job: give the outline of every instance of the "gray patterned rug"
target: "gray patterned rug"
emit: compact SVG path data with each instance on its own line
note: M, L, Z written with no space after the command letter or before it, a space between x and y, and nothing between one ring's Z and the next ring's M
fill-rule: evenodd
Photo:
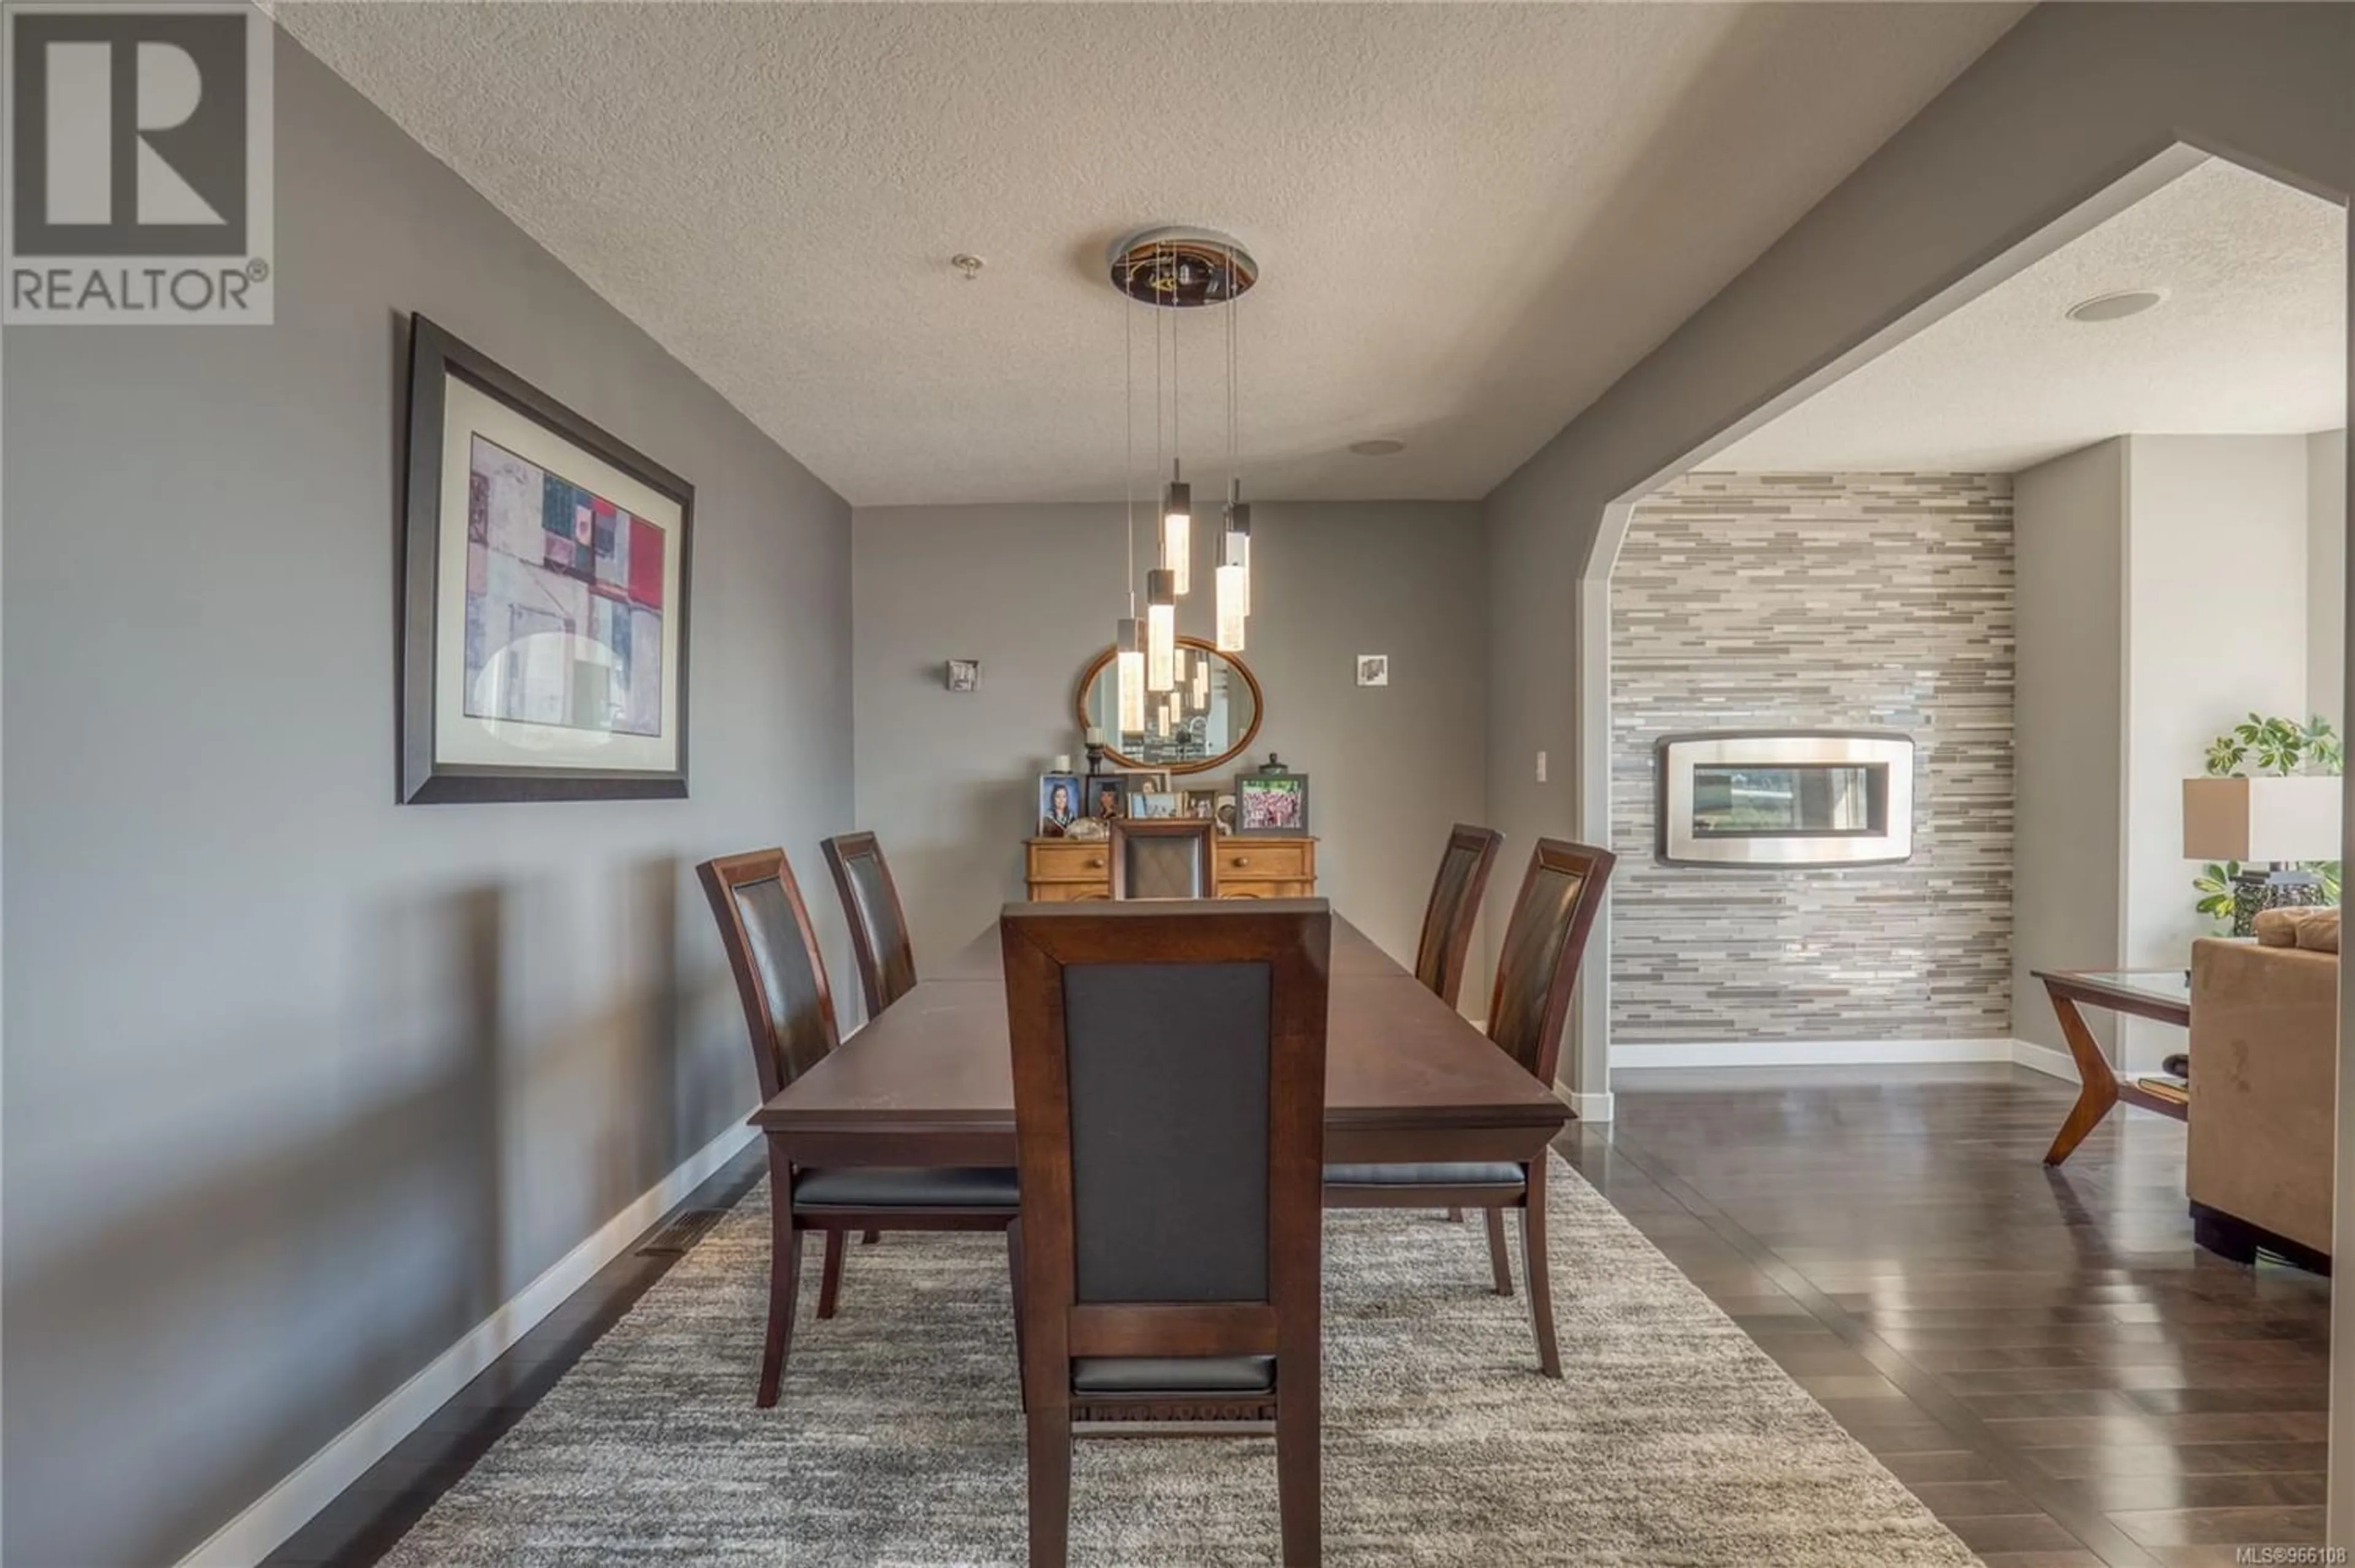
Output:
M1325 1560L1337 1565L1663 1564L1882 1568L1975 1563L1968 1552L1582 1179L1556 1160L1550 1217L1565 1381L1540 1379L1523 1301L1491 1296L1483 1227L1402 1211L1334 1214L1327 1231ZM772 1411L753 1409L767 1257L766 1195L757 1189L641 1301L384 1559L390 1568L663 1563L1018 1568L1025 1556L1024 1464L1001 1237L895 1235L851 1253L839 1317L816 1323L812 1265L782 1402ZM1273 1563L1276 1530L1272 1440L1082 1440L1074 1465L1072 1563L1206 1568Z

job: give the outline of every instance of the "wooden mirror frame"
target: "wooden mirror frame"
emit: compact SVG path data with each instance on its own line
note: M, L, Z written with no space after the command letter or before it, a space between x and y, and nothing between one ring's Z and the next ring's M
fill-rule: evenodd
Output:
M1242 677L1252 698L1253 716L1247 731L1222 752L1213 757L1184 763L1135 760L1108 743L1103 750L1107 760L1123 768L1165 772L1177 776L1206 772L1229 764L1248 750L1259 732L1264 719L1264 696L1254 674L1237 654L1218 649L1213 643L1199 637L1180 635L1175 645L1195 649L1227 662ZM1092 724L1087 700L1096 677L1111 665L1119 649L1110 645L1087 666L1080 677L1074 699L1074 709L1082 735Z

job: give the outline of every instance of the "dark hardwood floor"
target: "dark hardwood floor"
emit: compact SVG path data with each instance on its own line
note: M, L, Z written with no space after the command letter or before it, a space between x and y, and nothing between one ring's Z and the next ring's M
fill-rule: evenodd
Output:
M2040 1158L2073 1097L2073 1086L2014 1066L1623 1072L1616 1125L1573 1127L1563 1150L1582 1171L1969 1545L1998 1568L2182 1568L2234 1563L2239 1545L2320 1543L2325 1481L2328 1281L2269 1262L2245 1270L2196 1249L2184 1205L2182 1125L2121 1106L2061 1169L2046 1171Z
M2328 1282L2272 1264L2243 1270L2196 1250L2184 1206L2182 1125L2121 1106L2058 1172L2040 1159L2074 1094L2070 1085L2011 1066L1627 1072L1620 1075L1617 1124L1572 1126L1560 1145L1573 1163L1993 1568L2197 1568L2233 1563L2237 1545L2320 1541L2323 1487ZM277 1568L363 1568L377 1559L675 1260L630 1251L540 1326L268 1561ZM682 1210L724 1207L748 1189L761 1169L755 1148L704 1186Z

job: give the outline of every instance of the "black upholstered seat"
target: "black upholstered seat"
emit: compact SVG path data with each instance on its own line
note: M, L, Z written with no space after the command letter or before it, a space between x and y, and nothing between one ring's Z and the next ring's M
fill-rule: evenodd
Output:
M947 1207L1014 1208L1019 1203L1016 1171L1009 1168L905 1168L876 1167L805 1168L795 1171L793 1197L795 1209L943 1208Z
M1183 1397L1188 1395L1263 1393L1273 1389L1275 1363L1273 1356L1180 1358L1158 1357L1116 1358L1077 1358L1071 1363L1072 1388L1079 1393Z
M1524 1184L1523 1168L1514 1163L1440 1163L1429 1164L1327 1165L1323 1177L1327 1186L1444 1187L1501 1187L1518 1189Z

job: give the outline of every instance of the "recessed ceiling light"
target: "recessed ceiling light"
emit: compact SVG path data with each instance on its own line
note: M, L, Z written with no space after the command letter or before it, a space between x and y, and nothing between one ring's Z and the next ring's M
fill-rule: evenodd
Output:
M2069 308L2065 314L2071 320L2093 323L2109 322L2138 315L2158 305L2167 297L2163 290L2127 290L2104 293L2080 302Z
M1385 456L1394 454L1403 450L1406 443L1401 440L1391 438L1372 438L1351 443L1348 448L1353 453L1363 456Z

